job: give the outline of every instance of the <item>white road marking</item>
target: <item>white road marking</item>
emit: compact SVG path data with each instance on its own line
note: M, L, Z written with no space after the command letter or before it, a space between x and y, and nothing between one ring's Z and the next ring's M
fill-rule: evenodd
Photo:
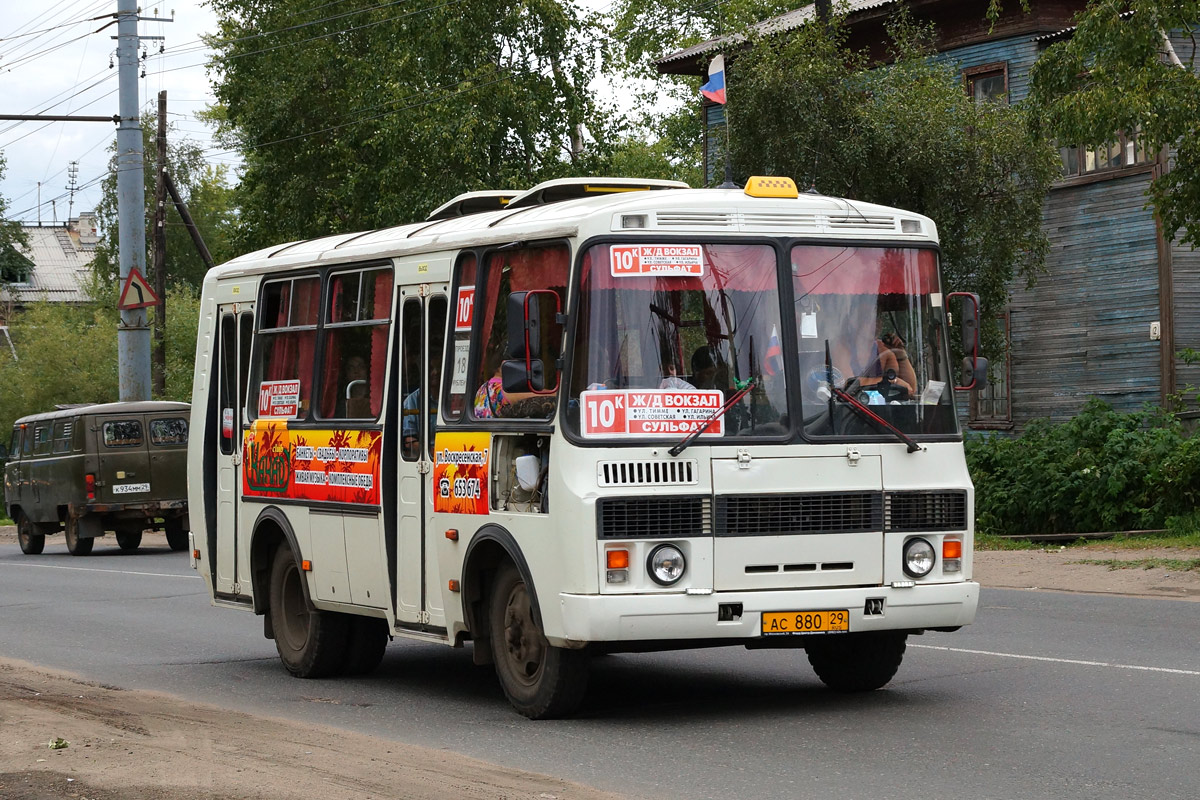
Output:
M969 654L986 655L1007 658L1077 665L1106 667L1110 668L1187 675L1200 676L1200 671L1192 670L1112 663L1108 662L1068 659L1040 656L1027 655L929 645L911 644L908 647Z
M173 578L200 578L198 574L186 575L142 572L123 570L106 569L39 564L31 564L7 562L0 562L0 566L10 566L53 569L95 572L110 574L117 574Z

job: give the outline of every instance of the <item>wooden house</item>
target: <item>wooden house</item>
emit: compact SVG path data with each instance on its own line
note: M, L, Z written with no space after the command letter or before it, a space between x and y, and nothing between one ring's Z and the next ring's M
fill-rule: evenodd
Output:
M1035 418L1065 419L1077 412L1088 398L1099 397L1120 410L1135 410L1200 384L1200 365L1186 365L1177 353L1185 347L1200 348L1200 252L1166 239L1147 201L1146 189L1154 176L1169 168L1168 153L1148 152L1136 139L1115 133L1112 143L1099 149L1062 146L1062 175L1046 198L1042 221L1051 245L1044 274L1033 289L1012 285L1010 304L999 312L1010 346L988 390L971 393L969 406L962 409L968 427L977 430L1018 430ZM965 89L980 102L1020 102L1028 96L1031 66L1049 45L1071 35L1076 14L1087 4L1082 0L1033 1L1027 14L1016 1L1004 3L1004 12L993 27L985 18L986 0L910 0L907 5L915 19L935 23L937 56L960 68ZM885 59L885 20L898 8L899 0L850 0L849 5L850 45ZM715 39L669 55L657 62L660 73L705 76L710 60L726 42ZM704 103L706 168L709 172L724 121L724 106ZM762 23L765 31L787 31L815 20L811 5ZM1175 32L1171 42L1185 65L1197 63L1196 42ZM736 92L736 58L727 76L729 91Z

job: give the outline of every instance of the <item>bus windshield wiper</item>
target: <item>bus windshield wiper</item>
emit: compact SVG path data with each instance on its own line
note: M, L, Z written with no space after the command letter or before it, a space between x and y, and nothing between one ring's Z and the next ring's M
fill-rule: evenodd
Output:
M896 436L900 440L906 444L909 453L924 449L909 436L882 417L876 414L867 406L844 390L836 387L831 387L832 393L831 397L835 397L850 406L856 413Z
M734 380L737 391L719 408L699 424L699 426L668 451L671 456L677 456L693 443L700 434L706 431L713 422L719 419L748 393L757 383L757 377L752 377L743 382Z

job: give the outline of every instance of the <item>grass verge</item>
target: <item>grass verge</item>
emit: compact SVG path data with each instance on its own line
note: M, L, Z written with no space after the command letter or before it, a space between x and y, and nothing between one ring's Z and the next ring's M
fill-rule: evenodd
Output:
M1200 571L1200 558L1196 559L1146 558L1142 559L1083 559L1078 561L1068 562L1075 564L1089 564L1105 566L1110 570L1129 569L1141 569L1146 570L1158 568L1175 572Z

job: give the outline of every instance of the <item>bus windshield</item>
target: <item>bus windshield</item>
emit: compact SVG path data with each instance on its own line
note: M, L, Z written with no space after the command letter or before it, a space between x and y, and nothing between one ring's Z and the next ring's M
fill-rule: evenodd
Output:
M811 436L881 435L887 427L854 407L846 395L869 407L870 412L906 434L954 434L957 430L935 251L925 249L802 245L791 248L790 261L795 312L804 432Z
M705 426L697 441L746 437L781 438L792 434L788 400L800 404L801 429L808 438L894 437L897 430L907 435L941 435L957 433L935 251L915 248L795 245L788 252L794 315L784 326L776 250L767 244L615 244L594 245L584 255L581 272L581 298L570 388L568 426L584 439L677 439ZM782 341L793 335L796 357L789 362ZM750 388L722 414L715 414L747 384Z
M754 378L754 387L708 426L699 439L731 437L778 437L788 434L787 389L781 349L782 329L776 250L763 244L600 244L586 251L582 265L581 298L569 401L569 425L584 438L680 438L704 424L738 389Z

